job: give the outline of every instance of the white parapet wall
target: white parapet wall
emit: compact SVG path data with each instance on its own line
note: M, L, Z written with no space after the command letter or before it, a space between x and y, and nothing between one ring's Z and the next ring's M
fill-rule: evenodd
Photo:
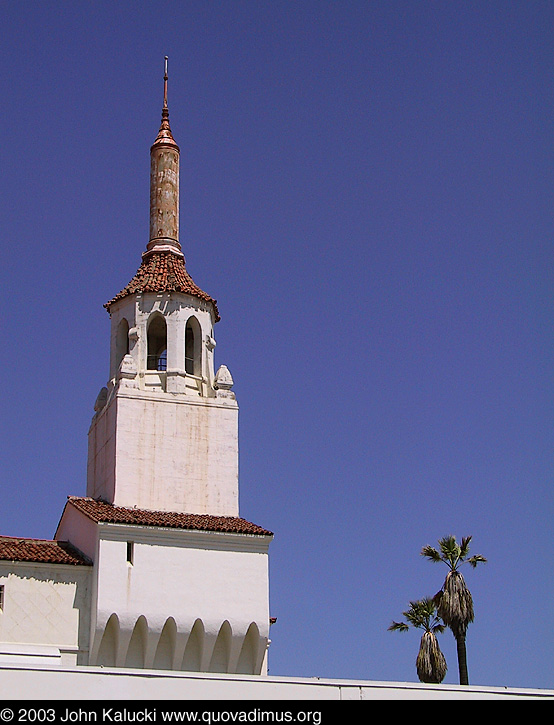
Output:
M302 701L427 700L497 700L554 699L554 690L475 686L431 685L412 683L259 676L175 673L145 670L115 669L84 667L76 668L25 666L0 666L0 698L4 701L45 701L68 700L116 702L133 701L214 701L219 700L250 701Z

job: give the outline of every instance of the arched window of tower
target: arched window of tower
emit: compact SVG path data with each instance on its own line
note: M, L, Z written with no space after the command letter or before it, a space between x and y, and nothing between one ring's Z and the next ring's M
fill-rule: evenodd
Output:
M125 355L129 353L129 325L127 320L123 317L118 326L116 336L116 369L118 369Z
M148 323L147 338L147 370L165 371L167 368L167 328L165 318L159 313L154 313L151 317Z
M201 332L200 325L196 317L192 316L187 320L185 331L185 372L190 375L201 376L202 366Z

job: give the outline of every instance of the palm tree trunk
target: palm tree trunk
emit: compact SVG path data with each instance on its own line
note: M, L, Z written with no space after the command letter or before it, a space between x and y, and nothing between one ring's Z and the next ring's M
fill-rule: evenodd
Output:
M466 638L465 634L461 634L456 637L459 677L460 685L469 685L467 663L466 642Z

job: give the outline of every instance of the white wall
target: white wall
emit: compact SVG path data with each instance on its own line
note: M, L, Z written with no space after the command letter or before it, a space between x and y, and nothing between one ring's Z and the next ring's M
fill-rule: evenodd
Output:
M58 541L68 541L86 556L93 562L97 559L98 533L98 528L97 524L75 508L70 501L66 504L56 531L55 538Z
M88 662L89 633L90 629L89 595L92 567L80 566L39 564L23 562L0 562L0 585L4 585L4 605L0 615L0 661L11 661L15 658L51 658L59 650L60 663L69 665Z
M167 511L228 516L238 516L238 408L233 400L205 398L118 389L108 404L93 420L89 436L89 452L87 496L103 497L117 505Z
M209 675L88 668L70 669L52 669L33 667L4 667L0 668L0 699L5 700L101 700L107 702L125 701L218 700L303 700L307 701L342 700L495 700L554 699L554 691L511 688L494 688L477 686L427 685L411 683L381 682L303 678ZM318 710L316 703L305 710ZM86 710L86 701L80 706Z
M235 672L245 667L256 673L264 672L269 629L268 547L271 537L161 529L147 527L100 524L98 553L95 565L96 618L93 622L94 638L90 663L95 664L103 653L102 641L111 618L113 631L114 663L121 667L127 664L136 639L140 638L141 660L148 667L154 666L165 626L169 626L167 646L170 652L168 668L183 669L193 631L198 634L198 661L194 668L203 671ZM133 564L127 562L127 542L133 542ZM244 646L253 648L246 657Z

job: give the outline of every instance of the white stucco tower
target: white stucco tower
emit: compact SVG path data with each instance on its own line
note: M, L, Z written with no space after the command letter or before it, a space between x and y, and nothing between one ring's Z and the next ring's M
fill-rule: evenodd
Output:
M119 505L167 511L232 516L238 516L238 408L232 388L233 382L227 367L214 371L214 325L219 319L216 302L194 283L187 271L179 239L179 148L172 135L167 104L167 72L166 68L161 128L151 148L150 201L150 235L140 268L127 286L106 304L111 320L110 373L108 385L100 393L89 435L87 495Z

